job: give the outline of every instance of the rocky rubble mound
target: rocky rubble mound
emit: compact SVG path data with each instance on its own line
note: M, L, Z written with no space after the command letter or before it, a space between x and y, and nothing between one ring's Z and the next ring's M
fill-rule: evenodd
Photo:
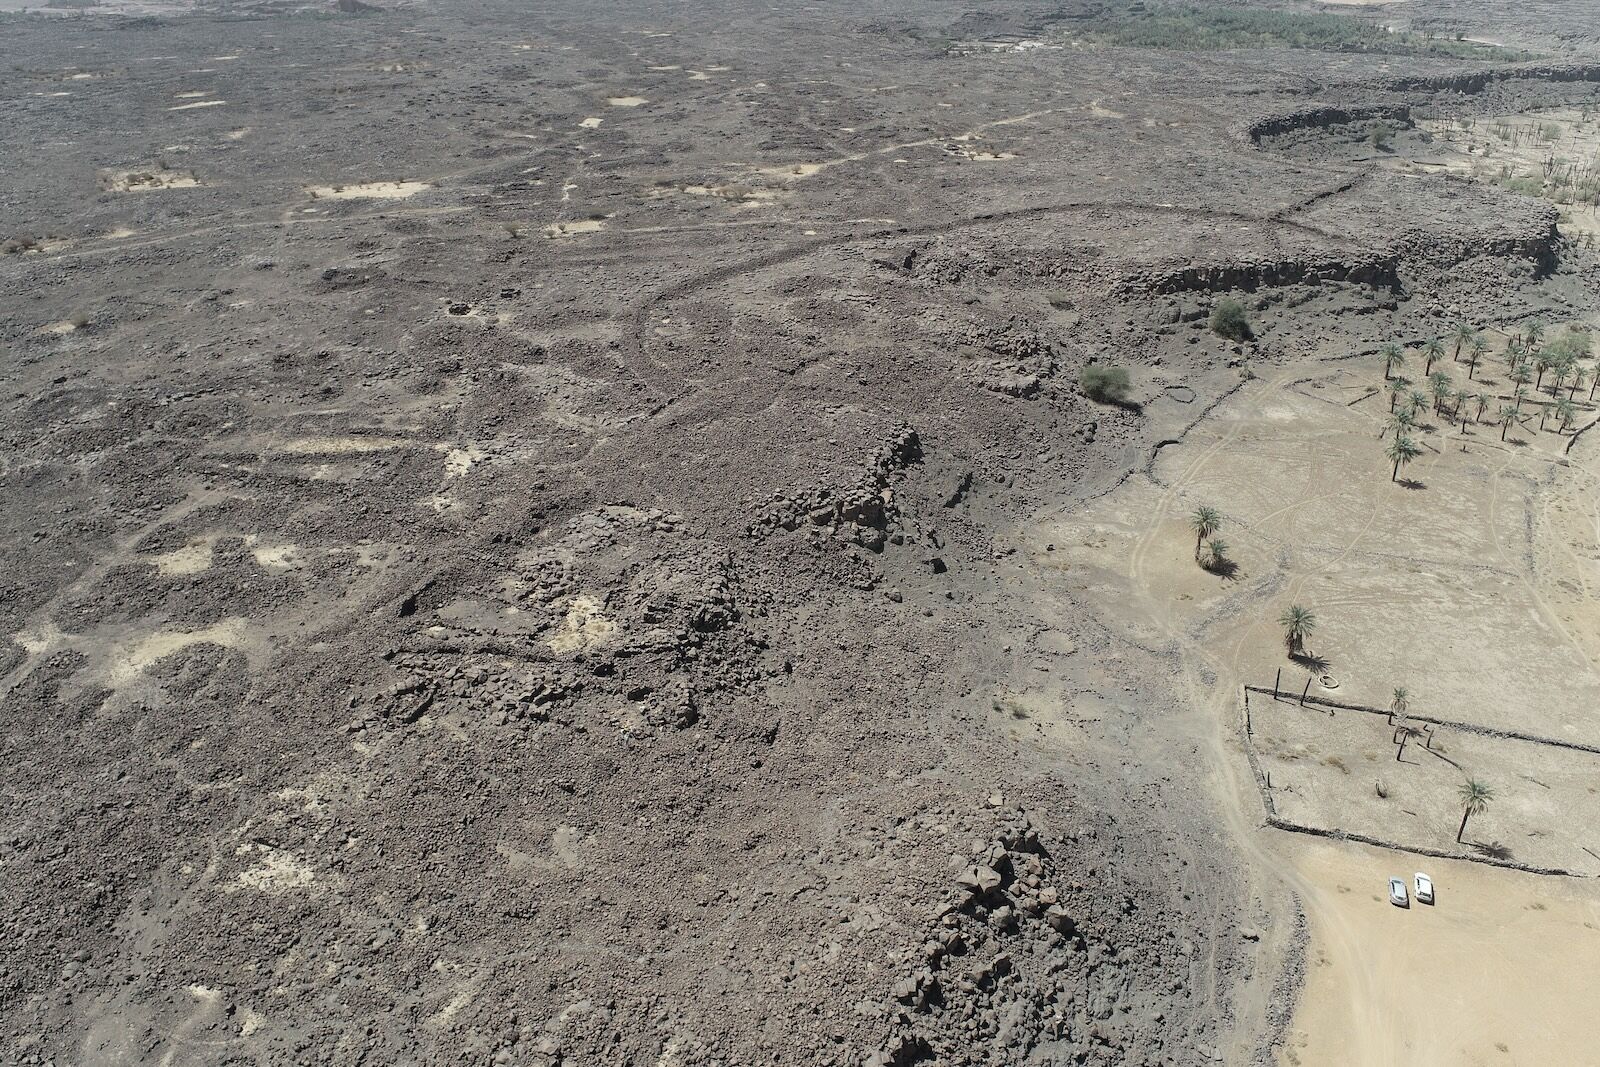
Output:
M767 640L748 626L732 557L681 534L681 518L654 510L613 507L576 517L556 543L524 552L489 585L416 615L416 629L388 658L404 675L370 696L365 703L370 714L350 726L356 732L375 722L404 726L427 714L527 732L534 724L549 721L579 726L589 714L576 706L587 695L600 695L607 706L621 707L612 725L628 731L686 727L700 719L700 701L710 694L743 691L783 668L767 654Z
M861 474L853 483L777 495L749 529L753 536L772 530L796 531L806 526L828 529L834 536L879 552L887 542L900 543L904 536L895 530L899 515L893 485L903 472L922 458L921 442L914 428L901 423L863 463Z
M953 877L950 898L939 905L925 941L903 959L901 975L883 1009L895 1029L890 1043L866 1062L873 1067L904 1067L911 1064L1162 1064L1190 1060L1196 1049L1161 1026L1173 1003L1188 998L1187 974L1197 946L1178 937L1160 915L1161 901L1142 902L1140 893L1096 866L1079 862L1098 845L1096 831L1061 836L1048 847L1040 830L1021 807L1006 812L991 838L972 851Z

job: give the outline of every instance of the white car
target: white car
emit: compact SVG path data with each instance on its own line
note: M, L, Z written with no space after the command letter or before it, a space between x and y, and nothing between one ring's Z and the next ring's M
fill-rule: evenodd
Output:
M1402 908L1409 908L1409 901L1407 887L1403 879L1392 877L1389 881L1389 901L1395 906Z
M1419 903L1430 905L1434 903L1434 888L1431 879L1427 874L1419 872L1414 875L1415 889L1415 897Z

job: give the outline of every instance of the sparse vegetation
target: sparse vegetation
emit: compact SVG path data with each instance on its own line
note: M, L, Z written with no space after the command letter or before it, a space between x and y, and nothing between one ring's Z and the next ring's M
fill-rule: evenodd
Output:
M24 234L16 234L0 243L0 254L18 254L36 250L41 247L41 242L30 235Z
M1206 542L1207 556L1205 563L1206 569L1213 571L1222 571L1228 568L1229 562L1227 554L1230 546L1221 538L1213 537Z
M1096 402L1119 404L1125 402L1131 387L1129 375L1124 367L1102 364L1088 364L1081 373L1080 384L1084 394Z
M1291 605L1282 612L1278 621L1284 628L1284 642L1289 655L1295 657L1303 654L1305 643L1316 629L1317 622L1314 613L1300 605Z
M1394 688L1390 709L1390 723L1394 724L1404 721L1409 707L1409 698L1408 689L1402 686Z
M1299 48L1325 51L1391 55L1431 55L1508 61L1530 58L1529 52L1408 32L1392 32L1375 21L1334 13L1306 13L1260 8L1239 8L1190 3L1146 6L1136 0L1107 8L1094 18L1074 21L1072 33L1077 40L1104 45L1196 51L1241 48Z
M1519 410L1511 405L1502 405L1497 412L1497 420L1502 426L1501 440L1505 441L1508 430L1516 421Z
M1199 560L1202 545L1208 538L1212 538L1220 529L1222 521L1221 513L1211 506L1201 505L1191 514L1189 522L1191 530L1196 533L1195 558Z
M1401 467L1421 455L1421 450L1410 437L1402 433L1397 433L1387 448L1385 454L1394 464L1391 481L1398 481L1398 474Z
M1214 307L1209 323L1211 330L1218 335L1239 342L1251 339L1253 334L1246 310L1242 302L1233 297L1223 297Z
M1380 353L1385 365L1385 380L1395 380L1391 377L1404 366L1406 359L1405 351L1398 343L1390 342L1382 346Z
M1457 843L1461 842L1469 819L1475 815L1481 814L1495 798L1492 788L1476 779L1470 778L1460 786L1458 794L1464 805L1463 815L1456 838Z

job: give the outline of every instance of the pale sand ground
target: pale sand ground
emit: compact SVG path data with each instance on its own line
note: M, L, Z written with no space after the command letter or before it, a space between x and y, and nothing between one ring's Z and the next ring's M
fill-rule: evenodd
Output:
M1600 1050L1600 889L1594 881L1538 877L1461 862L1426 860L1371 848L1312 843L1292 848L1293 863L1311 892L1312 937L1300 1010L1280 1062L1303 1067L1385 1067L1389 1065L1507 1065L1533 1067L1594 1063ZM1438 905L1395 908L1383 901L1383 886L1391 874L1409 879L1415 870L1427 871L1438 885Z
M431 183L415 181L390 181L343 185L313 186L307 188L308 193L318 199L359 199L364 198L397 199L408 198L432 187Z
M1453 150L1453 156L1443 164L1414 162L1399 155L1386 160L1388 166L1410 173L1432 173L1442 169L1492 182L1507 174L1524 182L1544 183L1546 161L1552 158L1577 168L1580 180L1594 180L1597 175L1595 161L1600 155L1600 116L1569 107L1554 107L1512 114L1478 117L1469 126L1453 120L1423 120L1418 125L1434 136L1436 146ZM1600 215L1592 204L1566 202L1582 196L1579 190L1547 186L1545 195L1560 207L1563 233L1579 237L1600 235Z
M1386 405L1381 398L1358 399L1383 377L1372 361L1336 368L1301 365L1249 383L1155 462L1156 481L1138 475L1089 509L1041 526L1032 550L1046 577L1104 610L1108 624L1141 643L1179 648L1183 664L1174 681L1215 737L1217 788L1254 881L1294 891L1309 918L1308 979L1281 1061L1346 1067L1596 1063L1600 1039L1600 883L1544 877L1268 831L1238 730L1239 685L1270 684L1279 665L1297 690L1306 674L1284 659L1277 617L1285 604L1302 600L1322 617L1313 650L1330 658L1342 698L1383 706L1393 684L1409 684L1424 713L1600 742L1600 612L1587 590L1600 587L1600 448L1585 442L1566 465L1563 437L1519 427L1520 446L1499 443L1497 427L1477 427L1463 452L1453 432L1421 435L1429 450L1405 472L1425 488L1407 489L1391 482L1378 434ZM1186 516L1201 502L1221 508L1240 575L1228 583L1195 566ZM1482 819L1484 831L1514 846L1528 839L1514 817L1523 783L1507 748L1482 769L1508 799ZM1385 902L1386 879L1428 870L1439 884L1439 905L1402 911ZM1455 827L1430 818L1412 832L1437 836L1421 843L1450 848ZM1268 954L1288 947L1287 923L1273 923L1261 935ZM1567 848L1596 847L1591 826L1568 825ZM1506 384L1497 354L1484 363L1487 392ZM1263 1003L1239 1004L1244 1017L1260 1017ZM1231 1061L1245 1062L1250 1049L1226 1049ZM1465 366L1445 365L1462 386Z

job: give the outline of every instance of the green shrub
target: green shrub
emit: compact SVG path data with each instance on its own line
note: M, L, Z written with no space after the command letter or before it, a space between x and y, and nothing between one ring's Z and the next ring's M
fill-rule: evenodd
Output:
M1225 297L1216 303L1209 321L1211 330L1220 336L1237 341L1249 340L1253 335L1245 307L1239 300L1230 297Z
M1131 386L1128 372L1122 367L1099 364L1090 364L1084 368L1080 381L1083 392L1094 401L1105 403L1121 403L1125 401Z

